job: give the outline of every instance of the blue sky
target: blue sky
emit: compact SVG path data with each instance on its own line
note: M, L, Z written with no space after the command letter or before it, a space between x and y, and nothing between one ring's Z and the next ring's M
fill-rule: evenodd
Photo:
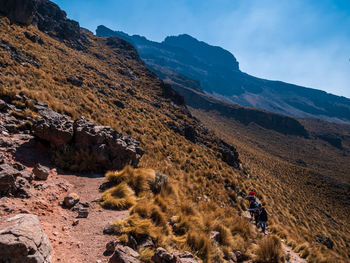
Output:
M323 90L338 95L350 97L350 0L165 0L54 0L59 6L67 12L69 18L76 20L84 27L94 32L98 25L103 24L115 30L120 30L130 34L137 34L145 36L150 40L161 41L168 35L175 35L186 33L210 44L221 46L234 54L240 63L241 70L258 77L283 81Z

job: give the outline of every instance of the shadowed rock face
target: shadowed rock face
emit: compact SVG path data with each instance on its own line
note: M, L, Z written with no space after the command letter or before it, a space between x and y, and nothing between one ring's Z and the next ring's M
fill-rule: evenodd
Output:
M0 12L8 17L12 23L17 23L25 25L29 25L32 23L33 19L39 0L29 0L31 1L25 0L0 0Z
M41 106L37 105L36 108L42 117L33 127L33 131L34 135L42 140L49 142L53 150L59 150L73 165L74 159L72 155L77 152L87 152L95 163L97 171L107 169L121 169L126 165L136 166L144 152L139 146L139 142L135 139L122 135L110 127L97 125L82 117L73 122L66 116L53 111L45 106ZM67 146L71 150L67 154ZM76 163L74 165L80 165Z
M23 263L21 262L34 263L51 263L51 245L46 235L41 226L38 218L36 215L26 214L19 214L9 219L5 222L6 228L1 230L0 231L0 262Z
M81 32L80 27L78 22L68 19L65 12L60 9L57 5L50 1L46 0L0 0L0 13L8 17L12 23L16 23L28 26L28 25L33 24L37 26L41 31L45 32L58 39L65 42L66 45L79 50L85 50L85 46L88 42L85 36Z

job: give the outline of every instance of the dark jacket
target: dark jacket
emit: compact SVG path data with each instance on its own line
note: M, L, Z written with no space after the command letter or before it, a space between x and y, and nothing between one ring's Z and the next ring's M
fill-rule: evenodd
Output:
M265 209L263 208L262 207L259 217L259 221L261 221L266 222L268 219L267 213Z

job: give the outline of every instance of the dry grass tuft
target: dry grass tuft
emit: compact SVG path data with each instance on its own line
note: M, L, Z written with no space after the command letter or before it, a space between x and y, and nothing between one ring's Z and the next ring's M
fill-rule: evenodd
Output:
M261 240L258 247L256 252L257 258L257 262L266 263L277 263L282 262L281 258L282 256L282 252L283 252L280 239L276 236L270 236Z
M109 182L117 184L123 182L127 183L135 192L137 196L141 192L149 190L150 184L150 183L154 181L155 177L155 171L151 169L135 169L130 166L126 166L123 170L116 172L107 172L106 174L106 178Z
M134 205L136 201L135 197L134 192L127 184L123 182L116 186L109 189L103 193L101 199L100 203L104 208L120 210L127 209Z

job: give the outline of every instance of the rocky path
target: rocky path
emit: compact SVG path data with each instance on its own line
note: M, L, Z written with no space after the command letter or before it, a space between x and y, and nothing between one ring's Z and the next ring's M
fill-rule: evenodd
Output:
M83 202L88 202L90 205L90 212L88 218L84 219L78 219L79 221L78 225L69 229L68 234L77 244L76 254L67 257L64 247L58 246L56 250L57 261L59 257L61 262L108 262L110 255L104 254L106 243L114 239L114 236L103 235L103 228L109 223L119 219L122 219L128 216L128 211L115 211L102 209L98 203L94 202L101 194L98 190L99 186L105 181L104 177L97 175L93 175L88 177L84 177L73 175L62 176L73 186L72 191L78 194ZM64 234L63 232L62 239L66 238L65 232ZM77 214L75 213L73 217Z
M299 256L299 254L298 254L292 250L292 248L286 245L282 239L281 241L282 247L286 256L286 262L289 263L307 263L307 261ZM244 217L248 219L251 222L253 222L250 215L249 211L244 211ZM266 235L268 235L270 234L267 228L266 230ZM247 263L249 262L244 262Z
M50 173L47 179L42 181L34 180L27 192L31 198L22 198L4 197L0 198L0 229L6 220L18 214L33 214L38 216L42 227L46 233L50 241L52 248L52 262L76 263L87 262L108 262L111 255L104 254L106 244L115 237L103 234L104 227L109 223L128 216L128 211L115 211L102 209L96 201L101 195L99 191L99 187L105 180L103 175L87 175L67 174L57 173L55 167L51 164L47 150L42 144L34 140L32 136L28 135L0 133L0 154L6 158L4 162L12 167L14 164L18 164L30 173L38 162L49 168ZM63 208L59 203L70 193L76 193L80 198L80 202L87 202L89 205L89 214L87 218L77 218L78 212ZM72 224L78 220L78 224Z

